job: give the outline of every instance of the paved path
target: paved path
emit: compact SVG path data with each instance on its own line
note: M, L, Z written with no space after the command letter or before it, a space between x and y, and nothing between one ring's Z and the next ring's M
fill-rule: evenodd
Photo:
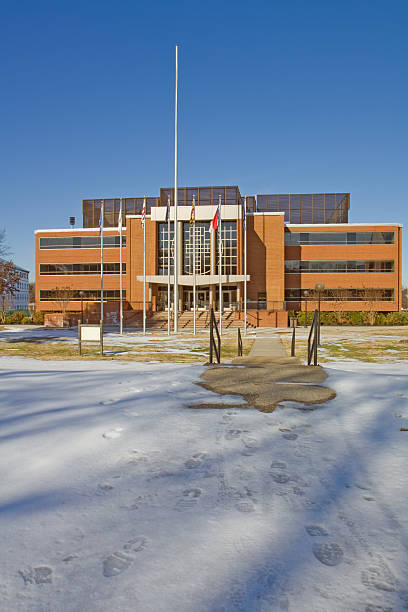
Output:
M285 350L278 336L276 335L272 335L267 337L263 336L258 336L258 333L249 354L250 357L286 357L287 355Z

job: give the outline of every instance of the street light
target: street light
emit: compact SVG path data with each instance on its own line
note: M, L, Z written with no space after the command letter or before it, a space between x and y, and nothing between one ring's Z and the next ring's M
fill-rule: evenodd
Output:
M318 293L318 308L319 318L318 337L318 344L320 347L320 308L321 292L325 289L325 285L320 282L315 285L315 289Z
M305 326L303 327L307 328L307 299L309 295L309 291L304 289L303 294L305 298Z
M79 293L81 300L81 326L83 323L83 301L84 293L85 292L81 291Z

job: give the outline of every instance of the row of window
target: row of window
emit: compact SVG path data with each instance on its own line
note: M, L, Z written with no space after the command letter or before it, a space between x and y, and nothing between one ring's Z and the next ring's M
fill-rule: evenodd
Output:
M195 236L193 236L193 227L188 223L183 223L183 269L182 274L193 274L194 264L194 251L195 253L195 270L197 275L211 274L211 244L209 226L209 222L195 222ZM225 221L221 223L222 244L221 242L222 274L237 274L237 221ZM168 275L168 256L170 247L170 273L173 274L174 236L173 222L170 226L170 236L167 223L159 223L158 233L159 241L159 250L158 275ZM215 268L215 273L218 273L219 251L216 243ZM218 239L219 232L215 232Z
M364 301L368 302L377 301L394 301L394 289L384 288L368 288L352 289L334 288L332 289L325 289L320 292L320 299L323 301ZM300 289L285 289L285 300L289 302L296 301L317 300L318 296L317 292L311 289Z
M73 301L77 302L84 301L99 301L101 297L101 293L100 290L86 290L82 291L82 298L80 294L82 290L73 290L72 294L69 294L64 290L53 289L55 290L40 290L40 301L61 302L59 301L69 302ZM111 300L120 299L120 290L105 290L103 293L104 300ZM122 290L122 298L126 299L126 290Z
M289 246L296 245L336 245L351 244L355 245L360 244L394 244L395 238L394 232L387 232L376 231L372 232L305 232L301 233L289 232L285 232L285 245Z
M61 236L62 237L40 237L40 249L61 249L84 248L101 248L101 240L100 236L69 236L65 237ZM104 248L120 248L120 235L110 236L103 236L103 244ZM126 236L122 236L122 244L124 248L126 245Z
M99 275L101 271L101 263L57 263L55 264L40 264L40 275ZM103 270L104 274L120 274L120 263L103 263ZM122 273L126 275L126 263L122 263Z
M285 263L285 273L361 273L373 272L371 273L394 272L394 260L378 261L363 261L365 260L343 261L336 260L330 261L314 261L292 260L287 260Z

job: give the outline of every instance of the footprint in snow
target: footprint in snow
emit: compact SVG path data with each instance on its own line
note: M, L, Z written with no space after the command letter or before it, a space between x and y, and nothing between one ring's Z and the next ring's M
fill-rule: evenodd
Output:
M98 484L97 488L96 495L104 495L108 492L114 489L114 486L107 482L106 483L102 483Z
M243 513L250 513L255 512L256 508L253 502L249 500L240 500L235 506L237 510Z
M343 559L343 550L338 544L333 542L334 543L315 543L313 546L313 553L317 560L323 564L329 566L335 566L341 563Z
M147 539L143 536L139 536L128 541L123 547L123 551L117 551L107 557L103 562L103 575L106 577L112 577L120 574L131 566L131 565L136 559L135 554L145 548L147 544Z
M120 437L121 433L123 430L124 429L120 427L116 427L118 428L115 428L103 433L103 437L107 439L115 439Z
M305 529L308 534L312 537L321 536L327 536L328 534L327 530L323 527L318 525L310 524L305 526Z
M207 456L207 452L198 452L200 453L195 453L192 457L185 462L184 465L187 469L194 469L199 467Z
M202 490L199 488L186 488L182 494L184 496L177 501L175 508L178 511L182 511L190 509L196 505L200 496L201 498Z
M271 476L274 481L279 484L283 484L288 482L290 481L290 477L288 474L279 472L271 472Z
M19 573L23 579L25 584L47 584L52 583L52 575L53 571L51 567L45 566L39 566L37 567L30 567L23 570L19 570Z
M273 470L274 468L278 469L282 469L283 470L287 468L287 464L285 462L281 461L273 461L270 466Z
M283 433L283 436L281 436L287 440L295 440L299 437L298 436L296 433L290 432L286 432L288 433Z
M242 430L236 429L233 429L229 430L225 433L224 438L227 440L231 440L239 438L242 432Z

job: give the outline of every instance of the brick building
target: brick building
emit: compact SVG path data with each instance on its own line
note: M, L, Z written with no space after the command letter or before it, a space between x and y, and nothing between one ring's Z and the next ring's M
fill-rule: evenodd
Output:
M286 325L288 310L304 310L307 302L310 309L316 306L315 283L323 283L325 288L321 293L321 310L375 310L381 313L401 310L401 224L348 224L349 193L336 194L277 194L246 197L248 322L257 325ZM212 304L217 310L218 302L219 262L217 245L218 233L208 231L217 205L221 200L222 276L223 305L227 316L235 321L242 320L244 276L243 198L237 186L224 187L180 188L178 192L178 251L174 254L174 189L161 189L159 197L146 197L146 292L150 319L158 318L167 309L168 249L170 243L171 273L175 254L178 262L179 311L182 317L191 312L193 301L191 204L194 195L196 206L196 297L198 310L204 314ZM87 320L98 319L100 294L100 252L99 219L102 200L83 200L83 227L79 229L36 230L36 310L78 312L81 308L81 292ZM143 232L141 221L143 198L123 198L124 221L123 236L123 297L125 301L125 323L138 320L143 306ZM118 219L120 199L104 199L104 309L106 321L117 322L119 303L119 244ZM57 288L70 288L63 303ZM166 218L168 200L170 205L170 235Z

